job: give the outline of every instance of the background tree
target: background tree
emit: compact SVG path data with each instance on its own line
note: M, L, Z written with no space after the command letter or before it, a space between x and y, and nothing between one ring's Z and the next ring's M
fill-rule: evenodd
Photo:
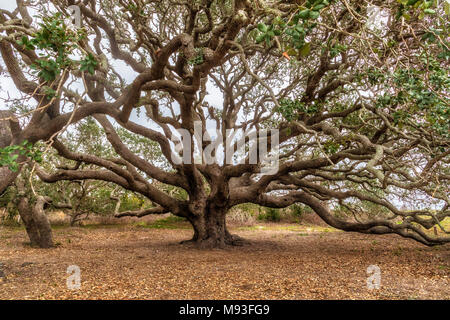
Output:
M225 217L231 207L248 202L272 208L282 208L297 203L308 205L328 224L341 230L375 234L394 233L432 246L450 241L444 228L440 236L431 235L425 231L449 216L448 181L449 177L448 38L448 2L396 0L286 1L205 0L201 1L101 1L37 1L34 7L46 16L33 20L29 12L31 6L17 0L18 11L0 13L1 53L7 70L19 90L36 100L36 111L21 133L14 136L12 143L47 141L62 157L91 166L48 171L36 165L36 170L42 180L51 183L63 180L103 180L147 197L157 206L139 211L136 215L171 213L188 219L194 228L193 242L206 246L241 244L243 240L228 233ZM196 150L210 148L208 141L191 141L189 163L177 163L171 138L177 128L193 133L197 122L204 134L211 125L226 137L227 130L250 129L258 133L267 128L279 128L281 162L277 174L261 175L262 161L239 163L223 163L217 153L217 163L196 162ZM57 137L67 126L91 115L102 128L107 141L117 154L111 158L100 154L71 150ZM144 150L136 150L119 135L121 129L156 144L167 163L153 163ZM79 5L83 20L83 29L69 29L63 20L69 4ZM185 190L187 199L179 199L157 184ZM373 218L367 203L383 208L385 214ZM336 216L330 208L339 205L352 213L347 216ZM144 107L148 122L134 120L134 112ZM221 103L211 101L210 90L221 91ZM273 140L269 139L269 151L273 151Z
M150 206L149 202L131 195L132 193L110 183L94 180L59 181L53 184L44 183L36 175L34 162L29 162L21 171L19 176L5 194L0 196L0 207L7 208L9 220L14 219L17 214L25 225L32 246L38 246L46 248L54 246L51 233L50 222L45 212L50 212L45 208L54 209L60 209L69 216L70 225L73 226L92 215L111 215L140 209L145 206ZM115 153L112 149L97 142L102 130L91 118L86 118L78 123L67 132L61 135L60 139L69 149L82 150L87 153L95 153L107 156ZM82 169L93 168L92 165L71 161L59 156L52 149L43 154L42 167L47 170L74 168ZM4 159L10 161L9 166L19 165L12 158L8 157ZM33 148L45 150L45 144L38 143ZM7 116L14 115L9 111L3 113ZM3 126L5 132L9 128L9 124ZM133 139L132 135L128 134L126 138ZM3 140L9 136L5 133ZM139 147L139 141L134 146ZM42 239L40 234L46 234ZM25 111L21 105L21 112ZM7 155L14 157L14 153ZM111 201L112 197L117 203ZM15 171L19 168L11 168Z

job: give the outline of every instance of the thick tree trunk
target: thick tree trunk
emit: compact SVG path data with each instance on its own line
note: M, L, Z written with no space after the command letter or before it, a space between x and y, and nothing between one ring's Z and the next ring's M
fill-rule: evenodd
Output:
M24 223L31 245L32 246L43 248L50 248L54 247L51 226L47 217L44 211L44 206L46 202L45 197L39 196L33 208L30 206L28 198L24 197L20 199L18 206L19 212L21 218Z
M10 145L13 139L14 135L17 135L21 130L18 120L14 116L13 112L6 110L0 110L0 149ZM20 169L16 172L11 171L6 167L0 167L0 196L5 192L9 185L11 185L17 177L19 175ZM23 161L25 157L20 156L18 160Z
M32 210L29 202L28 198L24 197L19 200L18 206L19 214L25 226L27 234L30 240L31 246L36 247L40 246L40 237L38 228L33 218Z
M194 230L194 235L192 239L187 241L183 241L183 243L193 243L202 248L223 248L227 246L239 246L243 245L247 242L239 236L230 234L226 225L226 214L229 209L209 207L211 208L206 209L202 215L197 215L188 219L192 225Z
M44 207L47 202L45 198L41 196L38 196L36 203L33 209L33 218L38 228L40 236L40 248L49 248L54 247L53 240L52 231L50 223L44 211Z

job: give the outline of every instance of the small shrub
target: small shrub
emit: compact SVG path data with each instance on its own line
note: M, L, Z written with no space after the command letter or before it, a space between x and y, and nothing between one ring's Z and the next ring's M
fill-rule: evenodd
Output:
M188 220L186 218L173 215L171 215L166 218L157 220L162 223L171 223L184 222Z
M165 218L159 219L158 219L152 222L148 222L142 221L135 223L135 226L142 228L157 229L182 229L186 227L186 226L182 223L187 221L187 219L183 217L173 216L175 215L171 215Z
M281 216L279 210L280 209L271 208L267 208L264 213L263 213L258 216L258 220L265 221L275 222L279 222L281 220Z
M290 212L292 216L296 218L301 219L305 212L305 210L303 206L298 204L295 204L290 207Z
M250 211L243 210L240 208L235 208L237 209L232 209L230 213L227 216L227 222L235 223L239 225L250 226L254 224L256 219L255 218L255 214L254 214Z

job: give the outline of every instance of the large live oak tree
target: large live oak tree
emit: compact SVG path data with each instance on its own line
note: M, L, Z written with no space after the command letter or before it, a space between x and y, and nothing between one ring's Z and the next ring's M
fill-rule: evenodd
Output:
M448 242L450 238L440 222L450 215L448 192L449 169L448 40L447 2L395 0L288 1L200 0L38 1L32 6L21 0L17 0L17 11L0 10L0 50L7 72L24 97L36 101L30 120L14 133L9 145L17 145L26 140L30 142L45 141L63 157L74 161L74 167L49 172L36 165L35 169L42 180L51 183L62 180L104 180L145 196L156 205L143 211L116 213L118 217L170 213L187 218L194 228L193 242L212 247L239 244L244 240L229 233L226 226L226 214L234 206L249 202L272 208L283 208L299 202L308 205L328 224L342 230L373 234L397 234L431 246ZM193 134L198 122L203 133L213 126L225 137L229 129L279 130L280 169L274 174L260 175L263 164L259 157L257 162L233 163L197 161L195 141L191 140L189 163L176 162L171 137L176 130L183 129ZM117 157L109 158L68 148L58 136L70 125L91 115L104 130L105 136L115 151ZM117 131L118 126L158 144L169 168L156 165L122 141ZM80 7L82 29L68 28L61 18L68 15L70 4ZM150 126L129 119L134 110L143 107ZM173 186L187 192L187 199L176 198L157 184ZM0 186L1 192L16 178L17 172L8 171ZM212 88L221 92L221 105L211 103ZM31 10L45 13L46 18L32 18ZM81 170L79 163L94 165L97 169ZM442 230L435 235L425 231L435 226ZM134 79L129 83L124 76L125 67ZM196 146L204 150L211 144L204 141ZM345 215L334 214L338 206Z

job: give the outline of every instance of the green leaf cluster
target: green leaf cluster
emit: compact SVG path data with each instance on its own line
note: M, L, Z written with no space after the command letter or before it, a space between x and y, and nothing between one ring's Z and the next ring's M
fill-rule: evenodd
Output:
M396 16L397 20L401 17L405 18L406 20L410 20L412 14L418 14L418 19L423 19L427 15L432 15L436 14L437 1L433 0L397 0L399 5ZM445 0L444 1L444 6L447 16L450 12L450 4Z
M280 99L279 103L280 107L275 110L280 113L287 121L295 120L300 113L305 113L309 115L317 113L319 109L316 104L308 105L308 106L302 102L298 100L284 99Z
M66 25L60 13L58 13L50 17L43 17L40 25L40 29L30 38L25 34L17 43L22 46L27 50L39 50L39 59L30 67L36 71L38 77L46 82L52 82L58 77L63 69L71 68L78 64L80 65L80 71L86 71L93 74L98 63L92 54L89 54L79 62L73 61L70 57L74 50L79 48L78 44L82 39L86 37L84 29L73 30Z
M21 144L17 145L8 146L0 149L0 167L8 167L12 172L17 172L19 168L19 164L17 160L20 155L24 156L37 162L42 162L42 152L34 147L32 143L31 143L26 140L24 140Z
M332 1L324 0L308 0L302 7L301 5L294 16L288 19L283 19L278 17L273 20L271 24L267 25L263 23L258 24L258 32L254 42L259 43L265 42L269 46L273 41L275 36L280 36L282 41L286 46L286 51L289 56L295 56L304 57L310 54L311 48L311 44L305 41L307 35L318 25L312 21L319 18L321 10L329 6Z
M85 71L89 72L92 76L95 72L95 68L97 67L98 63L95 59L95 58L90 52L86 57L86 58L82 60L80 64L81 66L80 71Z

